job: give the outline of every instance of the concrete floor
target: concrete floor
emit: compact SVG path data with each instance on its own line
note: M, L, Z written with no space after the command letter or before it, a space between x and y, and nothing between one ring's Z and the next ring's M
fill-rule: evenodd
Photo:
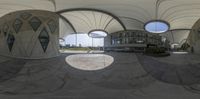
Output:
M83 70L75 68L69 65L65 60L68 57L75 54L70 53L68 54L63 54L59 57L49 59L39 60L29 60L15 59L3 57L0 57L0 99L200 99L200 87L199 83L200 75L199 77L200 58L199 56L188 54L183 55L173 54L171 56L162 58L155 58L147 56L141 55L143 54L125 53L110 52L105 54L110 56L114 59L113 63L109 66L99 69L93 71L91 70Z

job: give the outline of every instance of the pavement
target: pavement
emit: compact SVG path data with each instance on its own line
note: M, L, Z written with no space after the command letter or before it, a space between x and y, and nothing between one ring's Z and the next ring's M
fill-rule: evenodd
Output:
M173 54L169 57L157 58L134 53L112 52L98 53L92 52L94 53L64 53L58 57L47 59L33 60L17 59L5 57L0 56L0 99L200 99L199 71L200 63L200 59L198 55L186 54L182 55L178 54ZM70 57L72 58L73 64L66 60ZM87 65L82 66L78 64L86 64ZM77 65L76 61L79 62ZM74 55L77 57L72 57ZM83 69L86 67L88 69Z

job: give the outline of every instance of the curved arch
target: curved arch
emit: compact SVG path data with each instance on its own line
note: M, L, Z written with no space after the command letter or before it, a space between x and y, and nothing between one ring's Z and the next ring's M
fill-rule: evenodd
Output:
M66 23L68 23L75 33L77 33L76 29L74 27L70 21L66 18L60 14L58 14L62 20L63 19Z
M144 27L145 21L143 21L134 17L135 18L131 17L123 16L119 16L119 17L125 25L127 29L128 30L133 29L140 30L144 30L143 25Z
M122 16L118 17L121 18L133 20L138 22L142 24L144 24L146 23L138 19L129 17Z
M175 33L173 32L178 31L191 31L192 29L183 28L181 29L175 29L169 30L170 34L171 34L173 43L175 43L180 44L182 40L179 42L175 42L175 38L174 35ZM184 37L183 41L185 39Z
M105 31L108 26L113 20L113 18L109 20L109 21L104 28Z
M126 28L122 21L119 19L120 18L115 15L109 12L103 10L90 8L73 8L71 9L66 9L55 12L58 14L67 13L65 12L79 11L94 11L104 13L108 15L109 15L115 19L120 23L124 30L126 30Z
M91 28L90 24L86 21L88 20L84 20L84 19L80 17L75 15L67 14L69 16L73 16L73 17L78 19L82 21L81 23L85 23L89 29L90 28Z

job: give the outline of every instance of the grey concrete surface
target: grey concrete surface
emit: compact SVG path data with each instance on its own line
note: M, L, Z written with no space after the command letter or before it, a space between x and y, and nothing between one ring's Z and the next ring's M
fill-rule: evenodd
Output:
M181 85L187 85L196 84L200 83L200 56L195 55L191 54L185 54L181 55L175 54L171 54L171 56L167 57L155 58L148 56L142 55L138 55L138 58L140 62L146 71L150 74L157 79L165 82L170 83Z
M183 57L178 55L171 56L163 58L155 58L143 56L141 54L127 53L122 53L110 52L105 54L114 57L114 62L109 66L103 69L91 71L77 69L69 65L65 60L65 58L75 54L63 54L59 57L49 59L37 60L17 60L10 58L0 57L0 94L0 99L199 99L200 97L199 91L199 87L198 83L192 84L182 85L165 82L151 75L153 74L147 70L146 64L150 64L147 66L153 67L152 63L160 62L161 64L159 66L157 64L153 73L159 72L166 68L168 73L168 67L163 68L163 63L170 64L166 59L170 60L175 58L177 60L185 60L188 56L187 60L197 67L198 61L195 57L199 57L192 55ZM176 69L181 68L181 65L174 64L173 66L176 66ZM194 62L189 60L191 57L197 60ZM191 73L187 73L182 76L184 77ZM167 65L170 69L172 66ZM173 75L172 78L177 75Z

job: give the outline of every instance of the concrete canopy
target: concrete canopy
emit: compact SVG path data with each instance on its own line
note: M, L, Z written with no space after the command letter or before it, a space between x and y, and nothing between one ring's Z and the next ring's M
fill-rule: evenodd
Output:
M112 14L120 19L124 25L127 30L143 30L143 25L147 22L153 20L162 20L167 22L170 24L170 28L171 30L178 29L191 29L194 23L199 19L200 15L200 1L198 0L0 0L0 3L1 7L0 12L1 16L7 13L17 10L33 9L37 9L53 11L57 12L69 9L80 8L86 8L97 9L108 12L112 13ZM67 16L68 20L73 24L76 29L77 27L77 32L85 32L90 31L89 29L93 28L95 27L88 28L84 26L76 25L74 25L79 23L74 23L74 21L80 21L80 19ZM113 27L109 25L108 32L114 32L119 30L123 30L122 26L117 26L118 22L113 22ZM188 30L187 32L182 32L183 36L182 35L178 36L177 40L178 39L185 39L185 35L188 34ZM83 12L79 11L80 12L70 12L70 14L75 13L78 15ZM94 22L95 22L95 18L91 19L93 18L89 19ZM63 13L65 17L65 15L67 13ZM174 34L177 31L173 31ZM89 12L84 12L85 13L91 13ZM174 40L169 39L172 41ZM176 37L173 38L176 39Z
M121 21L117 17L113 16L111 15L113 14L107 14L109 13L100 10L92 9L72 9L68 10L64 10L63 12L57 12L66 18L71 22L74 27L76 31L76 32L81 33L88 33L92 30L101 30L105 31L109 33L113 33L118 31L126 29L125 28L125 27Z

